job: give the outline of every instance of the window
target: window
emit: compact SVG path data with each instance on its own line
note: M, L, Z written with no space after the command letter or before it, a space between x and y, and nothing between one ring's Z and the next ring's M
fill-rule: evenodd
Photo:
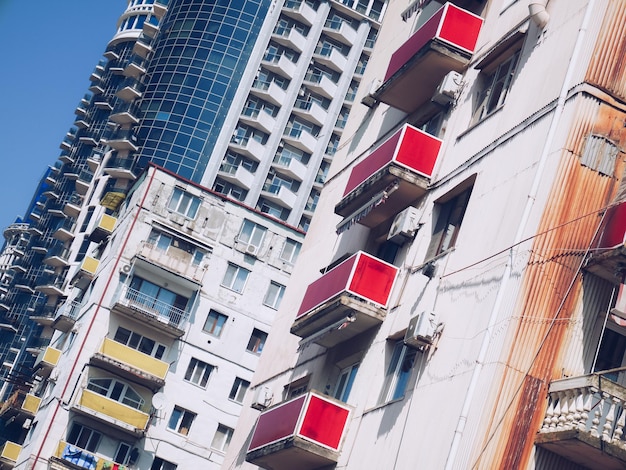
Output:
M342 370L339 377L335 391L333 397L344 402L347 402L350 392L358 370L359 366L358 363L353 365Z
M194 358L192 358L189 363L184 379L187 381L200 386L201 387L206 387L209 378L212 371L214 367L209 364Z
M259 354L261 353L265 343L268 334L264 332L255 328L254 328L246 349L247 351Z
M237 402L238 403L242 403L246 392L247 392L250 382L243 379L237 377L234 382L229 395L229 399Z
M151 339L120 326L117 330L113 339L117 342L139 351L143 353L154 357L157 359L162 359L164 355L166 348L165 346Z
M620 368L624 361L624 356L626 352L626 337L611 329L606 328L603 334L602 340L599 347L596 363L594 368L594 372ZM620 372L612 372L603 376L615 382L620 381Z
M150 468L150 470L175 470L177 469L177 465L167 461L159 457L155 457L152 464Z
M298 256L301 247L301 243L291 239L287 238L283 247L280 257L280 259L290 264L294 264Z
M152 230L146 243L160 251L166 252L170 252L171 255L181 257L181 251L189 254L192 258L192 266L199 266L205 255L204 251L197 248L194 244L182 239L177 238L165 233L160 232L156 230Z
M510 88L520 53L519 49L509 57L500 63L491 70L483 72L482 83L483 84L477 95L476 108L472 121L473 125L491 114L504 104L504 102Z
M145 309L159 316L169 318L170 323L178 325L185 314L185 310L188 300L187 298L165 288L136 276L131 281L130 290L129 288L126 295L132 304L139 304Z
M198 209L200 205L200 200L198 197L194 196L179 188L174 188L172 196L168 205L168 209L192 219L196 217Z
M111 378L91 378L88 382L87 389L113 400L129 406L136 409L140 409L144 403L143 399L138 393L125 383Z
M226 452L233 434L233 429L222 424L219 424L211 444L211 448L222 452Z
M436 204L435 211L437 213L433 233L427 254L427 259L435 256L455 246L460 228L468 203L472 189L471 187L464 190L459 194L445 201Z
M248 277L250 271L246 269L231 263L230 262L221 285L236 292L241 293L243 290Z
M180 407L179 406L175 406L169 421L168 424L168 428L186 436L189 432L189 430L196 416L196 414Z
M114 461L118 463L125 464L130 460L130 456L132 451L132 446L129 444L124 442L120 442L117 449L115 454Z
M91 452L95 452L97 449L102 436L102 434L78 423L73 423L67 438L68 443L87 451Z
M286 287L273 281L271 281L268 289L265 296L263 303L267 306L274 309L279 309L280 304Z
M220 337L224 326L228 317L212 309L211 309L208 316L203 328L204 331L216 337Z
M261 245L263 241L267 229L264 227L248 220L244 220L244 221L237 239L239 242L254 246L258 249Z
M393 351L391 360L386 374L384 387L381 394L380 403L385 403L402 398L404 396L408 382L416 356L416 350L408 347L401 340L396 342Z

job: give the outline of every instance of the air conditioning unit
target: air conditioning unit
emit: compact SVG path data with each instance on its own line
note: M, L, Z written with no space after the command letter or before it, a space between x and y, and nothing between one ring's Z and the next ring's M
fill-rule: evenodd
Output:
M374 97L376 91L382 84L380 79L375 79L368 85L367 92L361 101L363 104L371 108L375 105L377 101Z
M419 222L419 216L417 208L413 207L408 207L408 208L397 214L392 224L388 234L387 239L395 243L401 244L414 237L418 230L420 225Z
M431 345L433 340L434 335L437 329L436 316L434 312L423 312L410 320L408 328L405 334L404 344L410 347L418 349Z
M250 244L248 245L247 246L245 252L249 255L256 255L258 250L258 247L254 245Z
M435 93L432 98L432 101L443 105L447 105L455 99L460 89L462 82L462 74L451 70L443 79L440 83Z
M31 427L32 423L32 419L28 418L22 424L23 429L29 429Z
M262 411L266 409L271 403L273 395L270 388L266 386L260 386L255 389L251 407L257 410Z
M132 267L130 264L122 264L119 270L120 274L126 275L130 274Z

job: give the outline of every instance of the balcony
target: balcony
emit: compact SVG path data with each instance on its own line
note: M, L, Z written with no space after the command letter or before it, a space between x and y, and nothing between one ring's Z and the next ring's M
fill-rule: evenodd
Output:
M90 125L90 124L88 119L79 117L74 121L73 125L79 129L88 129Z
M94 153L88 157L86 161L90 172L95 172L99 166L102 160L102 156L98 153ZM92 176L89 180L90 182L93 177L93 173ZM80 175L79 178L80 180Z
M89 146L94 147L98 145L98 139L94 138L93 136L87 135L83 135L79 137L79 141L81 144Z
M292 179L302 182L306 178L307 174L307 167L301 162L295 158L286 158L280 155L276 155L273 161L273 166L276 170L278 172Z
M274 129L276 125L276 121L274 117L267 112L262 110L254 109L244 109L239 119L240 121L257 129L259 129L267 133L271 133Z
M278 43L290 49L294 50L298 52L302 52L305 48L307 43L307 38L301 33L293 27L291 29L277 28L274 31L272 35L272 39Z
M39 278L36 285L35 290L44 294L48 296L60 296L64 294L64 288L65 276L52 273L53 274L44 275Z
M327 20L324 26L323 31L326 35L346 45L353 46L357 38L357 32L348 22L340 20Z
M150 416L145 412L108 398L93 391L83 388L77 401L72 405L72 409L78 413L85 415L107 424L132 435L137 438L142 437L146 430Z
M153 5L153 14L160 20L161 20L167 11L168 0L156 0Z
M585 468L596 470L604 470L623 469L626 465L626 442L623 431L626 408L626 389L605 377L600 372L588 375L552 381L549 386L548 405L543 424L535 439L535 444Z
M462 72L472 57L483 19L450 3L446 3L409 38L392 56L382 85L374 94L375 99L408 113L413 111L424 103L429 102L439 84L445 75L451 71Z
M125 80L121 89L116 92L116 96L122 100L126 102L131 102L140 98L143 94L144 88L137 80L131 77L131 78Z
M279 404L263 412L259 417L253 432L246 456L247 461L260 467L275 470L309 470L329 466L337 462L350 416L351 410L347 405L316 392L309 393Z
M303 0L286 0L283 6L283 13L288 16L309 26L311 26L314 24L317 13L314 9Z
M133 53L140 57L145 58L151 53L152 49L151 43L152 39L141 34L137 39L132 50Z
M111 235L115 227L117 220L117 218L106 214L102 214L97 224L94 228L89 236L89 240L99 243Z
M117 342L109 338L105 338L99 350L91 359L91 363L110 371L115 374L134 382L139 383L155 391L159 389L165 385L165 380L169 367L168 363L160 360Z
M290 126L287 126L284 131L283 136L283 141L308 153L313 153L316 147L317 142L317 138L304 128L298 128Z
M0 408L0 416L4 421L11 419L21 422L28 418L32 418L37 412L42 399L23 390L16 391L4 402Z
M46 377L51 373L52 369L56 367L59 361L61 355L61 351L51 346L48 346L40 353L35 361L34 366L35 370L36 370L35 374L39 376Z
M105 89L102 83L101 82L97 82L95 83L94 83L88 88L90 92L92 92L94 95L98 95L104 93Z
M131 288L126 285L122 285L112 308L113 312L117 313L143 323L145 325L150 326L174 338L180 338L185 332L184 328L190 316L190 312L188 308L183 309L175 307L170 304Z
M99 260L89 256L86 256L81 263L77 271L74 275L71 282L72 285L81 289L85 289L91 282L95 276L99 266L100 261Z
M321 46L315 49L313 56L316 61L329 68L338 72L341 72L346 69L347 65L347 57L343 55L340 51L332 47Z
M113 106L109 103L106 97L101 95L97 95L99 96L94 97L94 106L102 110L108 111L112 111L113 110Z
M56 229L52 234L52 237L62 242L65 242L74 239L74 232L76 225L75 219L71 218L66 218L62 222Z
M123 129L115 132L109 137L106 140L106 144L116 151L129 151L136 152L139 148L137 143L138 139L132 129Z
M312 72L307 72L304 79L303 84L312 91L329 99L333 99L337 93L338 87L336 83L331 78L326 75Z
M347 218L339 227L355 222L370 227L374 227L407 207L426 193L434 167L438 157L442 141L433 136L407 124L379 146L368 156L352 168L342 199L335 207L335 213Z
M145 63L144 59L138 56L133 56L129 62L126 66L122 74L127 77L131 77L137 79L146 73Z
M133 125L139 123L140 110L136 103L130 103L115 108L113 113L109 117L109 121L121 125L126 125L130 124Z
M16 465L19 455L21 451L21 445L15 443L10 441L6 441L0 449L0 463L3 469L5 468L12 468Z
M597 246L587 264L586 269L603 278L615 283L619 283L623 282L621 276L625 264L626 266L626 202L622 202L612 207L607 211L602 229L602 233Z
M334 267L308 286L290 332L302 338L310 338L316 343L326 347L332 347L380 324L384 320L390 297L398 272L396 267L363 252L358 252Z
M137 256L142 259L158 266L167 271L190 281L193 285L188 286L194 290L198 284L201 284L206 270L206 265L202 262L199 263L195 262L194 254L170 245L166 250L161 249L155 244L144 242Z
M92 171L87 169L82 169L78 177L75 182L75 189L77 194L84 196L88 191L91 185L92 180L94 175Z
M107 457L103 457L92 453L61 440L58 445L56 450L50 459L51 464L49 468L55 470L80 468L78 469L101 470L108 470L116 468L128 468L118 463Z
M234 136L228 146L237 153L244 155L258 162L262 159L265 149L264 145L260 142L252 138L248 137L239 138Z
M319 103L299 98L296 101L292 113L318 125L322 127L325 123L328 113Z
M62 174L66 179L71 180L75 180L78 178L80 171L78 168L78 165L74 166L66 165L64 165ZM63 216L62 213L62 208L63 207L59 206L59 212L58 216Z
M280 106L285 101L286 95L286 91L273 81L269 82L264 82L256 80L253 84L250 90L252 94L261 98L275 105Z
M115 157L110 159L109 159L103 171L114 178L123 179L128 179L132 180L136 179L136 175L133 169L135 165L135 159L132 157Z
M294 209L297 199L297 195L290 189L287 186L279 184L266 184L262 187L261 195L265 198L281 206L290 209Z
M254 182L255 175L251 172L241 165L237 165L224 162L220 165L219 175L222 179L248 190L251 188Z
M69 265L70 249L66 248L61 245L56 246L48 251L48 257L44 258L43 263L50 266L59 267L64 267Z
M78 301L74 300L72 301L67 301L58 307L52 326L55 329L60 331L67 332L71 330L75 324L82 304Z
M154 38L159 31L159 25L148 21L145 21L143 25L143 33L147 36L153 38Z
M77 193L73 193L66 202L63 208L63 213L69 217L77 217L80 213L83 201L83 199L81 195Z
M281 76L291 79L295 74L298 66L284 55L273 55L269 56L265 56L262 62L263 67L270 71L275 73Z

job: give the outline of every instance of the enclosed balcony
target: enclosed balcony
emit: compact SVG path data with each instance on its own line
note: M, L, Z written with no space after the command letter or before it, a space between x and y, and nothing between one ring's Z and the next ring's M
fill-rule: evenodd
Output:
M44 377L47 377L50 373L57 365L59 361L61 355L61 351L51 346L49 346L42 350L35 361L34 366L37 375Z
M136 175L134 169L135 163L135 159L132 157L115 157L109 159L103 171L114 178L124 179L128 179L132 180L136 179Z
M106 144L115 150L120 151L129 151L136 152L138 149L138 141L137 137L132 129L120 129L115 132L109 137L106 140Z
M173 274L187 280L186 285L194 291L202 282L206 269L206 264L200 259L195 257L195 253L189 252L171 245L166 249L159 247L158 244L145 241L141 247L136 257L142 262L146 261L153 265L157 265L163 270L170 274Z
M290 17L309 26L313 25L317 12L308 4L303 0L286 0L283 6L283 12L285 15Z
M438 157L442 141L432 135L406 124L402 128L375 149L367 157L352 168L342 199L335 207L335 213L345 217L343 225L357 222L369 227L373 227L400 212L426 193L434 167Z
M111 457L93 453L61 440L58 445L56 450L50 458L51 463L49 468L52 470L78 469L101 470L124 469L128 467L114 461Z
M117 222L117 218L106 214L102 214L96 225L89 236L89 240L99 243L101 242L111 235L115 227Z
M270 71L275 73L281 76L291 79L295 74L297 69L297 65L289 59L283 54L278 55L274 54L264 56L262 63L263 67Z
M586 268L590 271L614 283L621 283L624 267L626 264L626 201L610 207L605 216L601 234L598 244L588 261Z
M175 306L171 303L162 300L130 287L124 284L120 288L113 305L112 310L113 312L133 319L175 338L181 337L185 332L185 328L190 316L190 311L189 307L181 308Z
M363 252L358 252L330 270L308 286L291 329L291 333L302 338L307 339L326 347L332 347L378 325L384 320L391 293L398 273L398 268Z
M312 72L307 72L304 79L303 84L312 91L329 99L333 99L338 91L338 85L331 78L324 74Z
M114 400L88 389L82 389L77 400L73 403L72 408L75 412L88 416L134 436L138 438L143 436L147 427L150 416L147 412L140 410Z
M15 443L10 441L6 441L0 448L0 463L3 469L6 468L12 468L16 465L19 455L21 451L21 445Z
M461 72L468 65L473 53L483 21L481 18L450 3L446 3L411 36L391 57L382 85L374 94L375 99L406 112L411 112L430 100L444 76L452 71Z
M83 289L87 287L91 282L95 276L100 264L99 260L89 256L86 256L82 261L78 269L74 275L71 282L73 286Z
M296 29L293 27L288 29L278 26L274 31L272 35L272 39L278 43L290 49L294 50L298 52L302 52L306 48L307 41L306 37Z
M165 385L165 380L169 367L168 363L160 360L108 338L105 338L101 346L91 359L91 363L103 368L133 382L139 383L153 390L157 390Z
M41 398L22 390L17 390L0 406L0 416L4 421L11 419L15 421L23 422L26 419L34 417L38 410L41 402Z
M572 377L551 382L549 387L548 404L542 427L536 436L535 444L568 460L584 468L595 470L614 470L626 468L626 441L623 433L626 416L626 388L608 379L605 372L576 377Z
M255 175L242 165L231 164L223 161L220 166L219 173L220 177L225 180L236 185L244 188L248 190L251 188L254 182Z
M352 410L346 404L314 391L279 404L264 411L259 417L253 432L246 456L247 461L262 468L277 470L309 470L334 465L337 461Z

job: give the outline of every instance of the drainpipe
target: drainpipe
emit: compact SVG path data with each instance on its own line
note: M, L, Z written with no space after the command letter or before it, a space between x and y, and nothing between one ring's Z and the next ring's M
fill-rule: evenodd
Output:
M549 15L546 10L546 7L548 0L532 0L528 6L530 17L537 26L541 29L545 27L549 19Z
M578 34L557 102L540 158L538 162L537 169L526 203L514 241L511 246L515 247L522 241L543 176L545 168L561 116L563 112L568 92L571 86L573 74L576 68L591 17L594 8L595 0L589 0ZM510 280L515 256L514 247L510 252L510 257L505 267L500 285L490 315L479 353L470 380L446 462L445 470L454 470L456 462L456 458L470 410L473 405L474 396L491 341L491 337L499 315L500 306ZM543 3L545 11L547 0L534 2L532 4ZM547 19L547 12L545 16L538 15Z

